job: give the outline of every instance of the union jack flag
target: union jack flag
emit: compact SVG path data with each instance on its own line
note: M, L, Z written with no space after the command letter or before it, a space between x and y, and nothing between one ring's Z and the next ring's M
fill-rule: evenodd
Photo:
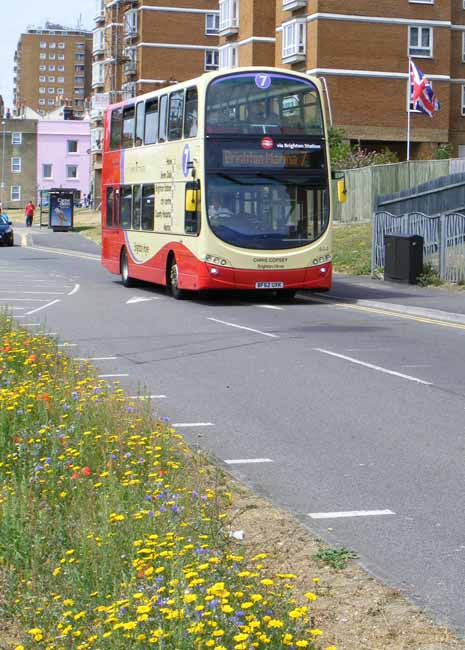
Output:
M410 101L413 105L413 109L421 112L430 117L433 117L434 111L440 110L440 104L433 90L430 82L416 66L411 60L410 63L410 86L411 92Z

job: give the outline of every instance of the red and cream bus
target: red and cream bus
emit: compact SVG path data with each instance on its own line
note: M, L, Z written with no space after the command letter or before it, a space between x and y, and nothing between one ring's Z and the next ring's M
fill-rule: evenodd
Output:
M128 287L137 279L168 286L174 297L179 298L189 291L212 289L272 290L291 297L299 288L328 290L331 286L331 212L329 154L321 85L318 79L280 69L243 68L225 72L215 72L110 106L105 115L102 191L102 263L110 272L121 275L123 284Z

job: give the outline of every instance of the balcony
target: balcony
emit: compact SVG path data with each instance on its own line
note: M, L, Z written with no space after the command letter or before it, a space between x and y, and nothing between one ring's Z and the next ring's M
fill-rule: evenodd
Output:
M220 0L220 6L219 35L222 36L229 36L238 33L239 29L239 9L238 4L239 0Z
M307 0L283 0L282 2L282 6L283 10L288 11L293 11L302 8L306 8L307 4Z
M137 62L134 60L130 60L124 64L124 74L127 76L133 75L137 74Z
M95 78L97 79L92 79L92 89L94 89L103 88L104 84L104 79L102 78Z
M136 26L131 26L124 29L124 38L125 42L132 42L136 39L138 38L138 31Z

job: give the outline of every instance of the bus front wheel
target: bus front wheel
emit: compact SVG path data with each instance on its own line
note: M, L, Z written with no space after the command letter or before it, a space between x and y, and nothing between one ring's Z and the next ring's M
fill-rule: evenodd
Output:
M177 300L181 300L185 298L186 294L185 290L179 288L178 284L179 272L177 263L174 255L171 259L170 263L168 276L169 288L171 295Z
M134 286L134 280L129 275L129 266L127 250L124 247L121 254L120 266L121 272L121 276L122 284L126 287L130 287Z

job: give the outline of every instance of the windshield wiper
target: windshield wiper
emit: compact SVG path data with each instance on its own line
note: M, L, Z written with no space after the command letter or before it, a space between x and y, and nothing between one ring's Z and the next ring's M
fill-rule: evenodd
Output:
M245 185L250 185L250 183L245 183L232 176L222 173L218 173L218 177L219 176L227 180L236 184Z

